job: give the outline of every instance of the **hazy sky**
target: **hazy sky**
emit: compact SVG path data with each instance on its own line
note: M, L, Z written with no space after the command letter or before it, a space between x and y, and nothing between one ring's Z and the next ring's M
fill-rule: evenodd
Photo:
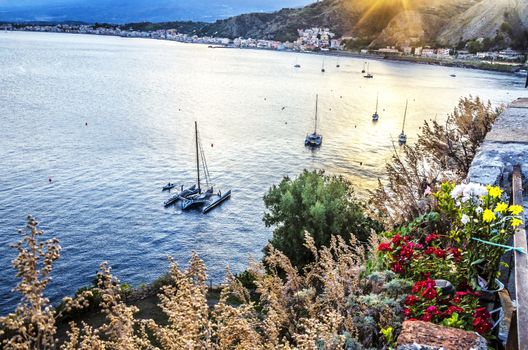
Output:
M316 0L201 0L195 1L187 0L45 0L0 0L0 20L41 20L46 21L77 20L91 22L100 21L115 22L144 21L195 20L210 21L248 12L272 11L285 7L295 7L305 5Z

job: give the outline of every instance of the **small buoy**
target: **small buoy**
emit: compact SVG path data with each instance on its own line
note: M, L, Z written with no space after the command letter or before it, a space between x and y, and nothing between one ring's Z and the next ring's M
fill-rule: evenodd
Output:
M264 98L265 101L268 99Z
M215 144L211 143L211 147L215 146L213 145Z
M363 162L360 162L361 167L363 164Z
M48 179L49 183L51 183L52 182L52 178L50 176Z
M357 125L355 125L355 128L357 128Z
M340 97L341 98L343 98L342 94Z
M282 109L283 110L287 107L283 106Z
M88 126L88 124L89 123L85 122L85 126Z
M285 122L285 126L286 125L289 123Z

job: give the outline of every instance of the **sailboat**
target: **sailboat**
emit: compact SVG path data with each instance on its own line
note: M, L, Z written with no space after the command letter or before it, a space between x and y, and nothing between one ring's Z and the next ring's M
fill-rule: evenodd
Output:
M365 68L366 62L363 63L363 68L361 72L361 73L365 73Z
M376 108L375 112L372 116L372 121L377 122L379 120L378 107L378 102L379 94L377 94L376 104Z
M321 146L323 137L322 135L317 133L318 112L318 93L316 96L315 121L315 123L314 132L310 134L307 135L305 139L305 146L313 147L317 147Z
M208 198L210 198L213 194L213 188L210 184L210 178L208 169L204 154L203 149L199 140L198 130L197 126L197 122L195 120L195 136L196 158L197 182L197 192L194 196L190 196L182 202L182 210L185 210L201 206L207 203ZM207 188L205 192L202 192L200 174L200 161L203 168L205 180L206 180Z
M408 104L408 100L406 100L406 104L405 109L403 123L402 127L402 131L400 135L399 136L399 143L400 145L404 145L406 143L407 139L407 137L404 131L405 124L407 111Z
M363 76L365 77L363 78L373 78L373 76L374 75L370 74L369 69L369 63L367 63L367 74Z
M323 59L321 71L322 72L324 73L325 72L325 68L324 65L325 61L323 57Z
M336 68L340 68L339 60L339 56L337 59Z
M302 65L298 64L298 60L296 56L296 58L294 68L300 68L301 66Z

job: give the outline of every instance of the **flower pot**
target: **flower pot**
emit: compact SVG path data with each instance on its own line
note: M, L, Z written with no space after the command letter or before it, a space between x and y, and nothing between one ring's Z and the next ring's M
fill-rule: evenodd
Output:
M436 287L441 289L443 294L455 295L455 289L451 282L442 279L438 279L436 280L435 281Z
M505 288L504 284L499 280L495 278L495 283L498 287L495 289L488 289L485 287L481 287L481 296L480 298L481 302L486 303L492 303L496 301L497 300L498 292L499 292Z

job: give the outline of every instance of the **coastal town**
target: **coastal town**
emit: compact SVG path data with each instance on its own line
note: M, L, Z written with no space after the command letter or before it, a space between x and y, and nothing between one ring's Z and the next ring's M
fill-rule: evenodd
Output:
M306 52L347 51L346 42L354 38L348 37L339 37L328 28L315 27L304 29L298 29L298 38L294 41L280 42L282 41L238 37L233 39L223 37L201 36L194 34L179 33L176 29L162 29L150 31L142 31L110 25L67 24L45 25L24 25L2 24L0 30L8 31L12 30L21 31L67 33L115 36L130 38L144 38L175 41L183 43L206 44L214 47L263 49L283 51ZM454 48L443 47L417 46L403 45L405 46L388 46L380 48L363 48L359 50L359 54L381 56L385 58L413 58L425 60L436 60L446 62L455 60L460 61L477 61L519 65L524 63L527 58L524 53L510 48L497 51L484 51L474 52L465 48L458 50ZM526 74L526 70L516 69L519 74Z

